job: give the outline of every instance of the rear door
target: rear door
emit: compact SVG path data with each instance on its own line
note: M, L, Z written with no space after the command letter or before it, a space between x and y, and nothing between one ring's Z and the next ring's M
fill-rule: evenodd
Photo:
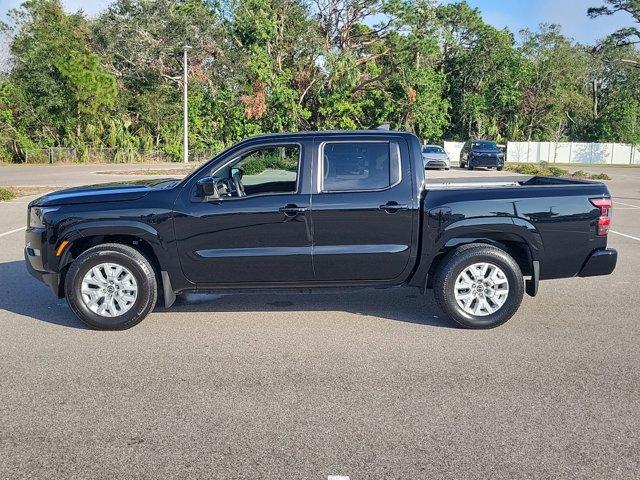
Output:
M312 191L313 264L316 279L320 281L388 281L400 277L407 267L411 256L411 246L415 211L411 208L412 181L409 146L403 137L348 137L341 136L338 140L331 137L315 141L314 184Z

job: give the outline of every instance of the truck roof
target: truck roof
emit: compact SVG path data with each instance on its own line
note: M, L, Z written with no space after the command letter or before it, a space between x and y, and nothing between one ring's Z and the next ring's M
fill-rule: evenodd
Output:
M371 130L339 130L317 131L307 131L291 132L275 133L261 134L248 137L248 139L254 139L277 138L297 136L327 136L331 137L350 136L378 136L393 135L414 136L414 134L410 132L376 129Z

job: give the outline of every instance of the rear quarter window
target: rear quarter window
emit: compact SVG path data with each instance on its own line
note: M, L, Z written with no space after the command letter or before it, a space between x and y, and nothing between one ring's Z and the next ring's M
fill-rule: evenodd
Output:
M359 143L343 142L327 142L322 147L322 191L327 192L362 191L384 190L400 182L400 157L398 144L394 142L380 142L363 142Z

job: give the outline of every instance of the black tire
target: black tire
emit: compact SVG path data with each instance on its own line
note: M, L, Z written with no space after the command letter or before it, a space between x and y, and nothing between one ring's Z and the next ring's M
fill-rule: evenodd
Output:
M513 258L503 250L489 245L470 244L456 248L441 261L433 281L434 295L441 309L454 321L465 328L480 329L487 329L496 327L506 322L515 314L521 303L524 291L524 282L520 268ZM503 271L508 281L509 289L505 302L498 310L491 314L483 316L470 314L464 311L458 304L455 298L454 288L456 280L462 271L469 266L481 262L486 262L496 265Z
M502 171L503 169L503 167L497 167L497 171Z
M470 162L467 166L468 170L473 170L474 168L471 164Z
M65 280L65 295L70 308L79 319L91 328L103 330L120 330L127 329L141 322L155 306L158 294L155 272L149 261L138 251L128 246L113 243L95 246L82 253L72 264L67 273ZM138 289L138 294L130 309L121 315L110 317L106 317L92 312L82 299L81 289L84 276L92 268L102 263L116 263L128 269L135 279Z

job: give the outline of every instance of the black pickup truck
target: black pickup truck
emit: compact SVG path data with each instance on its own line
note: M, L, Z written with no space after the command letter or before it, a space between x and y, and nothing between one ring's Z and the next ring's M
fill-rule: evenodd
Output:
M387 287L406 284L425 290L431 287L442 310L457 323L468 328L491 328L506 322L518 309L524 292L535 296L539 280L567 277L605 275L614 271L617 251L606 248L612 203L608 190L602 183L541 177L521 182L474 184L426 184L420 144L413 134L385 131L283 133L249 138L226 150L182 180L167 179L73 188L43 196L29 204L25 257L30 272L48 285L58 297L66 297L71 310L89 326L102 329L124 329L139 323L154 307L160 294L167 309L181 292L279 289L300 290L333 287Z

